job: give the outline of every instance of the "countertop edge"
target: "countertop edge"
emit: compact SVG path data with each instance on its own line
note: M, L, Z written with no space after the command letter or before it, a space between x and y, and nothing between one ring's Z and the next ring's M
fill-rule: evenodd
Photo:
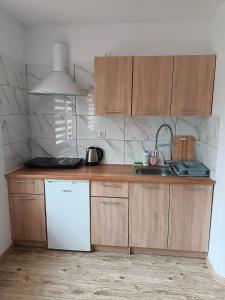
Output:
M77 174L71 174L72 171L70 171L59 169L55 170L43 169L30 169L23 167L17 169L4 175L9 179L17 178L24 179L46 179L79 180L107 181L133 182L171 184L188 184L209 185L213 185L217 182L211 178L201 177L202 178L194 177L179 177L175 175L163 177L161 176L133 176L131 172L132 165L100 165L102 169L100 174L95 172L96 169L88 169L89 173L83 174L78 170L85 170L85 166L81 169L74 169L74 172L77 172ZM119 173L119 169L120 168L124 169L125 166L127 169L127 173ZM115 173L115 169L118 169L117 171L118 173ZM114 173L113 173L111 169L114 169ZM108 168L108 170L103 170ZM43 174L40 173L43 172Z

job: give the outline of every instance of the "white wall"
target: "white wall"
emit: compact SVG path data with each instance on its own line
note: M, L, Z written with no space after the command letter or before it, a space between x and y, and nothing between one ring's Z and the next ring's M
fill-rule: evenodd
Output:
M1 131L1 127L0 130L0 255L8 248L11 243L10 223L9 218L9 212L8 203L7 190L6 181L4 177L4 164L2 140Z
M19 62L25 60L25 45L24 41L25 33L22 27L8 16L1 11L0 14L0 53L1 57L0 70L0 116L10 107L6 107L6 103L12 104L11 98L3 99L1 91L6 88L7 89L11 88L8 86L13 79L12 74L9 70L11 67L7 68L6 73L6 77L3 71L2 65L7 61L6 65L11 66L11 58L15 59ZM0 129L0 255L8 248L11 243L10 223L9 218L8 200L7 193L7 188L6 181L4 177L5 170L4 151L4 138ZM16 109L16 106L13 105L12 109ZM1 60L4 56L4 62ZM15 99L15 102L19 99ZM7 56L3 54L7 54Z
M25 29L17 22L7 14L1 11L0 12L0 49L1 53L7 54L7 55L17 59L20 61L25 62L25 45L24 41L25 35Z
M220 126L219 139L216 174L216 183L214 195L214 199L212 217L211 233L209 254L209 258L216 272L225 278L225 171L225 140L224 136L225 130L225 41L224 37L225 19L225 3L211 21L212 36L211 45L212 49L217 55L216 79L215 84L214 101L213 112L220 116Z
M51 49L53 41L62 41L69 45L71 56L73 62L84 63L93 61L93 57L99 55L103 55L107 52L112 52L112 55L151 55L197 53L208 53L209 49L208 24L204 22L200 23L182 23L149 23L99 26L98 25L88 26L70 26L38 27L32 28L28 31L26 36L27 54L27 63L51 62Z

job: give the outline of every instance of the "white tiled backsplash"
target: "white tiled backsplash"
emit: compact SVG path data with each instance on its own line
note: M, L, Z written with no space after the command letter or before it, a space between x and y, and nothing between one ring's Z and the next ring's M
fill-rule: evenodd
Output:
M167 117L147 117L95 116L93 100L91 95L93 88L93 77L89 71L79 66L77 70L77 78L82 79L82 87L86 90L87 96L81 97L63 97L30 95L28 106L25 66L1 55L0 66L0 117L2 132L3 153L5 166L5 172L15 168L31 156L73 156L85 157L85 149L90 146L98 146L104 150L104 163L131 163L142 160L144 149L150 150L154 148L156 130L163 123L170 124L175 134L186 134L195 136L197 140L197 158L209 167L214 178L215 173L218 139L219 121L218 117L214 116L207 118L187 117L183 118ZM29 64L27 75L29 89L33 87L42 79L51 72L51 64ZM160 149L168 159L170 149L169 142L170 136L168 130L163 129L159 138ZM8 63L3 65L5 59ZM13 78L14 74L20 74ZM29 143L31 137L31 146Z
M0 122L1 126L0 139L0 174L3 174L16 168L31 157L29 118L29 104L27 92L26 64L18 61L17 60L0 53Z

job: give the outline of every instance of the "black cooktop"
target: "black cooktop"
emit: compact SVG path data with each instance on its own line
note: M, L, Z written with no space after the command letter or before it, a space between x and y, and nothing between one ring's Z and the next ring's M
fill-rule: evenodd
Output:
M83 159L81 158L69 158L63 157L59 158L51 157L38 157L24 163L24 166L31 168L75 168L79 166L83 161Z

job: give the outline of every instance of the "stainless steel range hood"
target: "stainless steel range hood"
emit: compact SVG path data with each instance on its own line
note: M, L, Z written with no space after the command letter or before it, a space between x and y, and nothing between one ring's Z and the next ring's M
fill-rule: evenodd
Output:
M77 96L82 94L77 84L70 76L67 72L67 50L65 45L61 43L53 43L53 70L51 74L45 79L39 83L36 87L28 92L32 94L47 95L66 95L70 96L77 95Z

